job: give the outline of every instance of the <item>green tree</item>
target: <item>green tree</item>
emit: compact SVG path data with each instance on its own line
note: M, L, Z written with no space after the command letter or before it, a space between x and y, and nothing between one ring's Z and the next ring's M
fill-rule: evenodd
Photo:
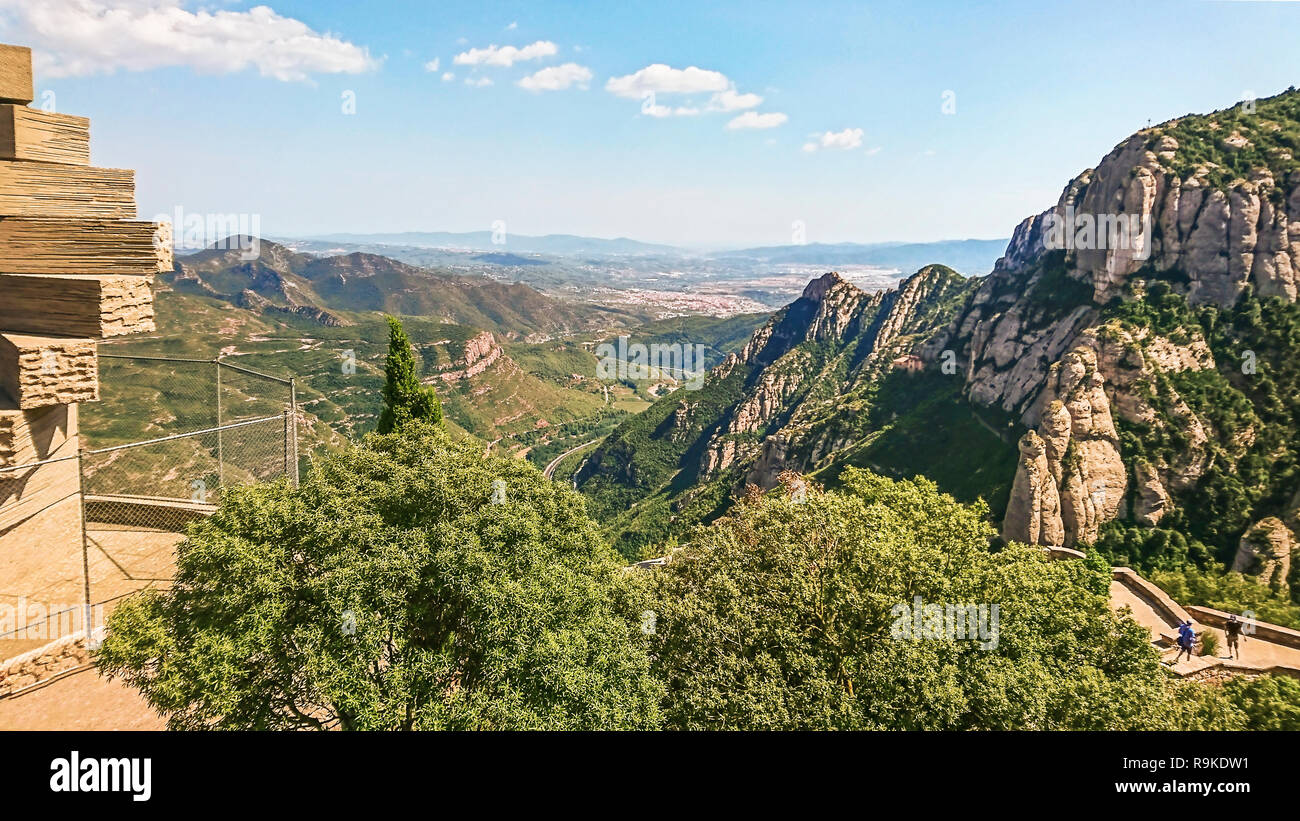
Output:
M1286 676L1266 675L1251 679L1240 677L1232 678L1223 686L1229 701L1243 711L1247 719L1245 728L1251 730L1300 730L1300 681Z
M1111 609L1099 583L1099 570L1077 560L1052 561L1039 549L1016 544L992 553L984 504L960 505L925 479L897 482L852 469L837 492L808 491L805 499L771 497L743 500L730 517L696 531L668 565L649 577L657 617L653 639L656 672L667 687L665 714L668 727L684 729L1167 729L1240 726L1241 717L1213 687L1176 683L1161 667L1146 630ZM989 618L981 640L906 635L917 596L924 605L984 605Z
M418 420L441 426L443 416L441 404L433 387L421 385L418 378L415 359L412 347L400 321L392 316L386 318L389 326L389 348L385 362L385 384L383 390L385 406L380 415L377 431L382 434L390 433L411 421Z
M372 436L364 443L318 459L298 490L282 483L230 488L214 516L194 526L177 550L177 573L171 590L146 592L123 602L113 613L98 659L101 669L137 688L175 729L526 729L650 728L658 725L661 690L649 673L639 594L587 515L580 497L522 461L484 456L480 445L452 441L439 428L413 421L398 434Z

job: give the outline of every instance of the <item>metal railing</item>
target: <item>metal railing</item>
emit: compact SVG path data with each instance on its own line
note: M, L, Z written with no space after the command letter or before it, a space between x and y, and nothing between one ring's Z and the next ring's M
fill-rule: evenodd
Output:
M187 524L214 511L227 487L284 478L296 486L299 478L298 411L295 379L272 376L218 359L209 360L101 354L101 403L80 406L81 434L45 459L0 468L0 506L27 504L21 523L0 537L7 562L0 575L0 659L60 637L67 625L94 630L118 601L145 588L168 584L174 572L174 548ZM24 529L38 517L47 517L50 526ZM80 534L68 532L79 524Z

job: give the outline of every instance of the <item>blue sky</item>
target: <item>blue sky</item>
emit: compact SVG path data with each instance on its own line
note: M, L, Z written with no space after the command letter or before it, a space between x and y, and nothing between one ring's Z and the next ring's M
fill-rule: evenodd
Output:
M789 243L794 220L805 223L807 241L907 241L1008 236L1018 220L1053 203L1066 181L1146 122L1225 107L1252 93L1263 97L1300 82L1300 3L1243 1L778 3L748 2L559 3L269 1L271 12L240 3L203 4L168 0L0 0L0 40L36 48L38 102L92 118L92 159L97 165L136 168L140 213L256 213L267 235L302 235L335 231L486 230L501 219L512 234L574 233L713 247ZM519 82L549 68L529 89ZM655 88L654 109L639 94ZM342 111L349 91L356 113Z

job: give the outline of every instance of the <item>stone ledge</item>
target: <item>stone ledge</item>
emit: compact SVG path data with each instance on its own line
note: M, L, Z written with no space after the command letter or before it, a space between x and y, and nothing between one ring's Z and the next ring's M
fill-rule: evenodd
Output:
M78 632L55 640L45 645L0 662L0 698L8 697L33 686L52 679L62 674L92 663L84 632Z
M1177 624L1193 620L1192 615L1161 589L1142 577L1130 568L1124 567L1113 567L1112 572L1112 579L1124 585L1150 604L1167 619Z
M1254 632L1246 636L1293 648L1300 649L1300 631L1251 619L1242 619L1243 624L1253 627ZM1211 608L1193 605L1189 605L1186 609L1195 616L1199 622L1223 629L1232 614Z
M20 409L24 410L54 405L65 405L99 400L96 346L92 339L37 336L12 333L0 333L0 386Z

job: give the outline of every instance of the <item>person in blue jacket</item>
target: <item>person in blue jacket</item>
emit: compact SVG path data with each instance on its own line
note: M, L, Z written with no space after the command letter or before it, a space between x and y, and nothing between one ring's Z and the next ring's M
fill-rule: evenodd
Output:
M1192 625L1192 621L1188 620L1179 626L1178 631L1179 635L1178 642L1179 649L1174 660L1174 664L1177 664L1181 659L1183 653L1186 652L1189 661L1192 657L1196 635Z

